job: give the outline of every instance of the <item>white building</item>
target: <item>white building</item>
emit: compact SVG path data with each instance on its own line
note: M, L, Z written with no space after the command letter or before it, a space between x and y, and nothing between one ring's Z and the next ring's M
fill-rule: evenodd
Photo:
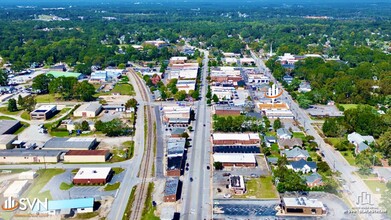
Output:
M19 198L23 193L26 190L27 186L28 180L16 180L18 181L14 181L10 186L9 184L8 188L4 191L3 196L4 194L4 198L12 197L13 198Z
M255 167L256 165L256 160L254 154L240 154L232 153L228 154L224 153L214 153L213 156L214 162L221 162L224 168L225 167Z
M190 90L195 90L196 81L194 80L178 80L176 86L179 92L180 91L184 91L188 94Z
M102 105L97 102L89 102L82 105L74 111L73 115L76 117L84 117L88 118L95 117L102 111Z

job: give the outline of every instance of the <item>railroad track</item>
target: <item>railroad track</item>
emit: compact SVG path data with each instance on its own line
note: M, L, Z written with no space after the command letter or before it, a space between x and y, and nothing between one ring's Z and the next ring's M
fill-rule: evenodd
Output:
M148 184L146 180L148 176L150 168L150 163L152 151L153 141L153 126L151 108L146 103L145 107L147 124L148 125L147 130L147 139L145 144L146 152L145 156L142 161L140 168L140 172L141 184L139 185L138 194L136 194L135 208L130 217L130 219L140 219L144 206L144 199L146 199L146 193L147 193L146 189L148 188ZM137 74L133 70L129 71L135 76L137 86L141 88L141 95L143 100L147 102L149 101L149 97L143 83Z

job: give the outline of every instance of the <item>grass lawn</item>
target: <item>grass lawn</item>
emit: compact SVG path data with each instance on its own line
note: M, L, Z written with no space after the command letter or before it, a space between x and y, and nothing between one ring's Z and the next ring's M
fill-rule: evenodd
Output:
M108 92L103 92L98 94L101 95L111 95L113 93L120 93L122 95L135 95L135 94L134 90L133 85L129 84L116 84L113 90L112 90Z
M64 114L70 110L72 108L63 108L62 110L56 113L56 115L55 115L51 118L49 119L56 119L62 117L63 115Z
M122 220L128 220L129 218L130 215L131 217L132 209L131 211L133 203L135 199L135 194L136 186L133 186L131 193L128 200L127 204Z
M37 171L38 176L33 183L27 193L26 197L31 199L36 198L43 200L46 198L51 199L52 199L50 192L51 191L46 191L42 193L39 193L44 186L55 176L65 172L65 170L61 169L42 169Z
M52 103L57 101L57 96L56 98L55 94L44 94L42 95L37 95L35 98L37 103Z
M28 111L23 111L21 115L19 116L22 118L26 120L30 120L30 115Z
M347 160L350 165L354 166L356 165L355 162L355 156L354 156L352 151L343 151L345 152L340 152L345 159Z
M11 115L17 115L22 111L20 110L13 112L8 111L8 107L0 107L0 112L4 114Z
M124 170L123 168L119 167L113 167L112 170L114 171L115 175L122 173Z
M358 172L355 172L356 176L357 175L362 179L366 179L377 178L377 175L376 174L372 174L372 173L368 175L363 175Z
M279 148L278 144L274 143L271 145L271 150L277 152L279 152Z
M90 219L95 217L99 215L99 213L97 212L91 212L89 213L79 213L76 215L76 219Z
M60 189L63 190L68 190L74 186L72 183L70 184L63 182L62 182L60 186Z
M343 107L345 111L351 109L357 108L358 104L338 104Z
M364 180L365 183L372 192L372 193L377 194L383 194L387 188L385 183L381 182L378 180ZM378 189L379 191L376 190Z
M266 198L264 199L278 198L278 194L276 189L272 182L272 178L271 176L267 176L267 177L254 178L246 182L246 184L247 192L243 195L235 195L234 198Z
M119 162L124 161L133 157L134 153L134 141L127 141L122 144L123 146L123 148L117 148L113 149L111 153L112 153L113 156L112 157L110 160L110 162Z
M266 132L266 136L272 136L276 137L276 132L272 131L268 131L270 132Z
M19 134L23 131L25 131L23 130L30 126L30 124L25 122L21 122L22 126L23 127L21 127L14 133L15 135Z
M120 184L120 182L117 182L113 184L107 184L104 189L106 191L110 191L117 190L119 188Z
M49 131L49 133L51 136L58 137L65 137L69 136L69 132L68 131L58 130L53 130Z
M340 142L344 140L344 138L326 138L326 142L330 143L331 145L335 146L340 143Z
M295 132L292 134L294 138L298 138L303 139L305 138L305 134L301 132Z
M156 209L156 207L153 207L152 204L152 194L154 187L154 183L151 182L148 184L147 197L145 201L144 208L142 212L142 215L141 219L144 220L159 220L160 218L156 216L155 216L154 212Z
M7 116L0 116L0 120L17 120L17 119Z

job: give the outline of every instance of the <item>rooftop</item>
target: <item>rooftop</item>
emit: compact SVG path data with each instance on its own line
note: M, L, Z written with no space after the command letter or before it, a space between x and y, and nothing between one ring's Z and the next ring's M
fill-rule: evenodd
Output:
M260 151L260 147L255 145L247 146L249 145L232 145L228 146L213 146L213 152L216 153L253 153L257 154L261 153Z
M182 156L179 156L175 157L168 157L167 160L167 170L176 170L180 169L182 161Z
M14 140L16 137L17 139L17 135L7 134L2 134L4 135L0 135L0 144L7 144Z
M297 147L293 148L292 150L286 149L282 151L282 154L285 154L287 158L297 158L295 157L301 156L310 157L310 156L307 150L303 150Z
M50 74L52 75L56 78L61 77L73 77L78 78L81 76L79 75L83 75L81 73L71 72L55 71L50 71L46 74Z
M36 204L33 209L34 212L41 212L57 210L66 209L86 208L92 208L94 205L94 198L81 198L79 199L59 200L49 200L48 203L48 210L39 203L36 203Z
M43 105L39 106L36 110L35 108L34 112L45 112L53 110L55 107L56 109L56 105Z
M13 149L11 150L0 150L0 157L19 157L38 156L42 156L51 157L60 155L63 151L57 150L25 150Z
M241 140L246 141L252 139L253 139L259 140L259 135L256 133L214 133L213 136L213 140Z
M305 176L305 179L307 183L312 183L319 179L321 180L319 181L322 181L322 177L317 173L313 173L307 176Z
M230 154L220 153L216 153L214 154L213 155L214 161L220 162L225 163L223 162L234 163L256 163L256 160L254 155L252 154Z
M167 178L165 186L164 195L167 196L172 195L176 195L177 193L178 186L179 182L179 178L175 178L176 177L172 178Z
M300 169L307 165L309 167L312 169L316 169L317 167L316 162L309 161L303 160L305 159L301 159L298 161L294 161L290 162L290 164L292 167L292 168L296 169Z
M178 156L182 156L184 152L186 140L185 138L169 138L167 142L167 156L170 157Z
M104 179L109 175L112 170L111 167L82 167L84 168L80 168L76 175L75 174L74 179Z
M54 137L47 141L44 145L45 148L72 148L89 149L92 144L96 141L96 138L64 138Z
M17 180L13 182L12 182L4 192L4 195L7 195L21 192L25 186L28 182L28 180Z
M317 200L318 199L309 199L305 197L301 197L297 198L282 198L285 205L289 207L307 207L316 208L320 208L324 209L324 206L322 202Z
M0 120L0 135L8 132L8 130L15 126L19 124L20 122L16 120Z
M74 111L94 111L94 112L103 106L97 102L89 102L87 103L86 103L82 105Z
M236 187L241 188L245 187L244 182L243 176L238 176L232 175L234 176L230 176L230 183L231 187Z
M105 155L110 151L108 150L70 150L64 155L71 156L88 156Z

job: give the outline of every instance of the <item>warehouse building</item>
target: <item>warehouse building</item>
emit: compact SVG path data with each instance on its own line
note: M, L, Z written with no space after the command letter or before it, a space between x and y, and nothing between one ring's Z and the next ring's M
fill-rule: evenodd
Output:
M16 132L22 125L20 122L21 121L13 120L0 120L0 135L7 134L12 134Z
M213 153L214 162L221 162L224 168L225 167L255 167L256 165L256 160L254 155L252 154L231 154L219 153L215 153L214 155Z
M47 206L49 207L45 207L40 203L35 203L34 207L32 209L32 214L40 214L52 216L57 215L62 215L69 214L73 212L77 214L78 213L86 213L93 212L94 210L94 198L79 198L79 199L57 200L49 200Z
M179 178L175 177L173 178L167 178L165 186L164 195L164 202L176 202L177 198L178 198L178 194Z
M14 147L12 143L16 140L18 139L18 137L17 135L7 134L2 134L4 135L0 135L0 150L13 149Z
M74 137L68 138L64 138L54 137L47 141L44 145L44 149L47 150L90 150L95 149L95 148L97 144L96 138L78 138Z
M60 158L60 156L63 151L57 150L19 150L13 149L15 150L0 150L0 163L12 164L25 163L55 163L59 162Z
M167 157L182 157L184 153L185 148L186 140L185 138L169 138L167 142Z
M109 150L69 150L64 156L64 162L73 163L83 163L87 162L88 163L92 162L96 163L105 162L110 158L111 154Z
M168 176L179 177L181 174L182 161L183 157L182 156L178 156L176 157L168 157L167 160L167 166L166 175Z
M259 144L260 142L260 138L258 134L256 133L214 133L212 136L212 143L215 145L237 145L242 144L242 145L246 144L250 145Z
M30 116L31 120L46 120L52 117L56 114L57 110L57 106L55 105L43 105L41 106L30 113Z
M19 198L27 188L28 186L28 180L17 180L13 182L12 182L4 192L3 194L5 199L10 197L15 198Z
M101 185L105 184L110 181L114 174L114 171L109 167L98 167L90 168L86 167L84 168L80 168L76 175L74 176L73 180L73 184L78 185Z
M102 105L97 102L90 102L82 105L74 111L73 115L75 116L73 117L82 117L87 118L96 117L102 110Z

